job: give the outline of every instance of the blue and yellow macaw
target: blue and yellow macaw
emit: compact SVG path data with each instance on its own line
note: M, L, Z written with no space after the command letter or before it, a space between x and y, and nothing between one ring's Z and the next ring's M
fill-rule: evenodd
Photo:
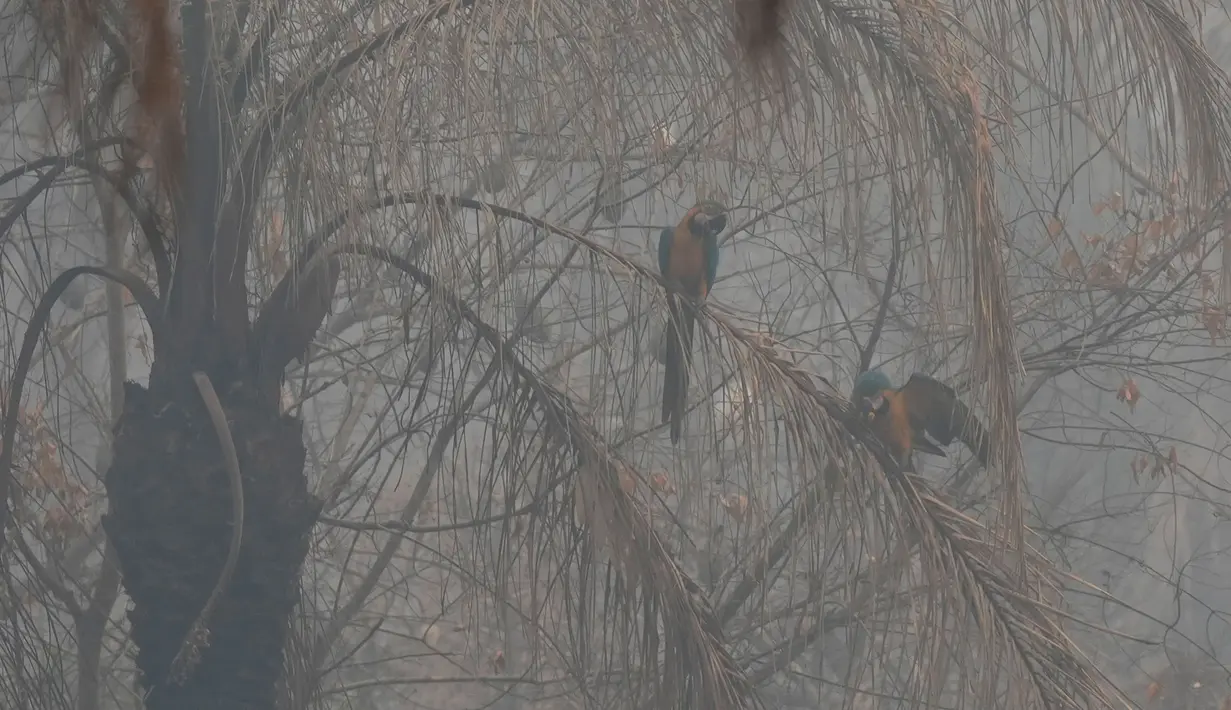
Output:
M702 301L707 298L716 276L719 257L717 236L725 229L727 222L725 206L713 201L702 201L691 209L674 229L664 229L659 236L658 256L661 273L669 282L673 282L687 296ZM687 390L687 362L691 357L696 314L689 307L681 308L677 296L669 290L667 296L670 315L665 333L665 368L662 407L662 422L669 423L672 443L678 443L681 433Z
M961 440L983 464L987 464L990 447L990 440L983 426L950 387L930 377L917 373L913 374L905 386L895 390L887 376L878 369L861 374L856 380L851 399L862 416L870 420L872 430L886 446L904 470L913 470L912 453L917 450L934 455L946 455L931 439L943 446L948 446L956 439Z

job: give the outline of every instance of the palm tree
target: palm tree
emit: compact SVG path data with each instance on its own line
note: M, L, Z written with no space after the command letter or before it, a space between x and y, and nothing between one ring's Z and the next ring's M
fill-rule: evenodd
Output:
M732 709L759 705L756 689L836 625L910 624L877 670L898 675L901 693L920 702L1049 707L1111 704L1110 692L1061 626L1054 570L1030 545L1025 526L1007 230L999 174L1014 154L1014 90L1035 79L1101 117L1134 104L1183 116L1155 169L1186 171L1176 187L1208 205L1224 190L1231 121L1228 85L1174 9L1156 2L1057 3L1029 6L796 1L771 73L751 81L746 66L723 53L732 31L721 6L707 3L487 3L471 0L433 5L239 3L225 7L193 0L180 11L181 50L164 30L172 20L164 2L137 3L140 43L125 43L120 8L80 4L40 19L59 56L77 152L23 167L47 172L5 217L7 230L61 172L83 169L132 216L155 271L150 280L111 263L68 270L50 285L28 326L8 394L0 478L0 531L7 525L22 387L52 307L76 277L94 273L130 291L152 332L154 356L147 385L125 384L108 468L106 534L126 591L146 708L274 708L288 665L321 668L339 627L316 632L294 660L285 655L313 529L340 491L309 490L302 420L281 401L287 367L306 356L333 304L364 287L401 280L411 306L396 315L431 343L425 368L442 367L446 347L467 355L456 391L438 397L421 472L399 523L380 527L408 534L484 396L491 428L503 437L478 477L484 489L527 500L520 529L494 515L484 538L509 559L530 556L520 574L563 630L542 630L582 699L595 705ZM968 388L990 424L998 499L987 524L957 512L924 478L904 475L848 413L843 397L810 367L711 303L701 315L747 399L740 437L748 488L791 485L777 521L763 527L740 575L723 589L705 589L685 570L640 482L654 480L602 421L603 396L584 402L521 342L525 324L568 268L589 260L588 285L609 311L661 298L655 269L596 226L601 216L635 224L612 200L631 204L677 179L751 209L812 202L852 233L873 197L893 210L894 254L881 304L887 304L909 244L933 257L918 267L950 321L969 324ZM519 264L553 248L558 261L506 328L485 309ZM579 161L626 184L600 199L561 189L559 202L528 203ZM795 632L762 648L740 625L770 607L790 609ZM291 264L275 267L274 215L287 214ZM864 368L877 350L880 325L856 339ZM123 111L131 69L139 114L128 124ZM98 153L120 142L120 168L107 170ZM379 217L397 236L374 237Z

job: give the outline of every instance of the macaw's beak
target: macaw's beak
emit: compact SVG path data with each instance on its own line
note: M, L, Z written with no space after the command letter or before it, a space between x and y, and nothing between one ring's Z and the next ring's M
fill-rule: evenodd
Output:
M703 232L712 236L716 236L722 232L727 226L727 216L723 213L710 215L702 212L697 214L693 219L693 223L699 232Z
M869 420L873 418L884 402L884 396L879 394L871 397L862 398L858 406L860 416Z

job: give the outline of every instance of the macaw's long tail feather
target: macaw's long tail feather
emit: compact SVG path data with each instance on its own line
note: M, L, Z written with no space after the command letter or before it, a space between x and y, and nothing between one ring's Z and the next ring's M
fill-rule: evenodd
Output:
M666 352L662 406L662 423L670 423L670 435L673 443L677 443L681 437L687 387L687 361L690 355L694 323L692 314L685 307L681 309L675 296L668 296L668 302L670 315L665 332ZM681 326L684 331L681 339Z

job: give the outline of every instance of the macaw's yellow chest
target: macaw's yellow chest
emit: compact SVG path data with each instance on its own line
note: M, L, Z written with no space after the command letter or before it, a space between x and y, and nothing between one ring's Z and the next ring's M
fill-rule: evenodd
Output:
M886 412L877 416L875 423L875 428L882 441L887 443L900 464L905 465L913 447L913 432L907 407L899 394L891 391L886 391L883 395L889 405Z
M703 298L708 295L708 285L706 281L705 255L703 241L685 229L675 230L671 245L671 257L669 263L668 277L678 280L687 292L691 295Z

